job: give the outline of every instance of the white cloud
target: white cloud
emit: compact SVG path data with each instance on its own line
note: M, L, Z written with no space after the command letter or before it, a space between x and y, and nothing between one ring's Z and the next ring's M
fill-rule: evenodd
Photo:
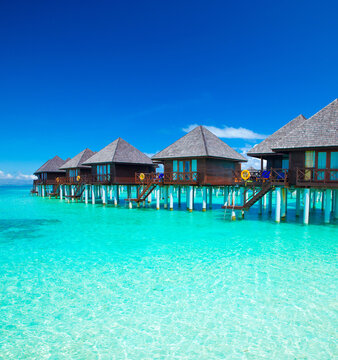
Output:
M8 173L4 173L6 172L0 170L0 179L12 179L14 178L12 174Z
M34 180L38 178L34 175L28 175L20 173L16 176L16 179L21 180Z
M235 138L248 140L249 139L264 139L268 136L256 133L251 130L244 128L241 127L237 128L225 126L223 128L219 128L214 126L210 126L204 125L205 129L206 128L217 136L221 138ZM198 126L197 124L192 124L187 127L182 129L184 132L188 132L192 130Z
M0 170L0 180L14 180L12 181L18 180L22 180L31 181L37 178L35 175L26 174L22 174L21 172L13 174L4 172L5 171Z
M259 170L261 167L261 160L253 157L247 156L247 152L253 148L256 144L255 145L245 144L244 147L239 148L235 149L238 150L243 156L247 158L248 161L246 163L242 163L242 169L247 169L251 167L252 167ZM263 160L263 167L266 167L266 160Z

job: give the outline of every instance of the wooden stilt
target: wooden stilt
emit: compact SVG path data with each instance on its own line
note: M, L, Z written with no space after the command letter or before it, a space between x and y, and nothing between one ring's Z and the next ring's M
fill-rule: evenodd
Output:
M276 203L275 208L275 220L278 224L280 222L281 214L281 189L282 188L278 187L276 189Z
M330 223L331 207L332 190L330 189L326 189L325 194L325 207L324 212L325 210L325 215L324 213L325 218L324 222L326 223Z
M203 187L202 190L202 211L205 212L207 207L207 187Z
M308 224L309 223L309 219L310 201L310 190L308 189L304 189L303 196L304 194L304 205L303 218L303 222L304 224Z

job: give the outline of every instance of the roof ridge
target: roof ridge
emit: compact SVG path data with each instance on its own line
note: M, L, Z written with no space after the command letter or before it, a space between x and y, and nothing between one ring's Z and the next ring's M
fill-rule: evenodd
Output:
M206 139L204 134L204 130L205 128L201 125L200 124L200 128L202 136L205 149L206 155L207 156L209 155L207 146Z
M115 157L118 151L118 147L121 139L121 137L118 137L118 138L113 141L113 142L116 141L117 141L114 153L112 158L112 162L116 162L114 161L115 159Z

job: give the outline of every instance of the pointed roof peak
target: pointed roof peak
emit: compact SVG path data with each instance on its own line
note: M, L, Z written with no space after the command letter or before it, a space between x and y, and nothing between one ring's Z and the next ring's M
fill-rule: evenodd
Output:
M87 160L82 164L89 165L103 163L126 163L143 164L147 164L152 165L153 163L151 159L126 141L120 137L116 139Z
M87 168L89 167L82 164L97 152L94 152L88 148L87 148L83 150L78 154L69 160L64 163L60 168L61 169L81 168Z
M338 147L338 100L337 98L331 102L308 119L298 124L298 126L294 128L285 136L279 139L279 141L274 145L273 150L279 150L303 148L328 147Z
M66 161L57 156L58 155L55 156L47 161L37 170L36 170L34 174L48 172L58 172L63 173L64 171L59 169L67 160Z
M245 157L240 154L228 145L205 127L201 125L196 127L175 142L153 156L152 159L157 160L174 158L195 157L211 157L222 158L237 161L246 161Z
M282 137L287 136L288 133L305 121L307 119L301 114L300 114L275 132L271 135L258 144L253 147L247 154L251 156L270 155L276 154L272 149L278 142Z

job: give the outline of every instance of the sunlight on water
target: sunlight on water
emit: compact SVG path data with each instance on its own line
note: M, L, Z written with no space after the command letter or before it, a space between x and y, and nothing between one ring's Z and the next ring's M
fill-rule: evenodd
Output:
M54 200L31 197L28 188L0 188L0 359L266 359L334 359L337 355L337 225L323 225L315 221L315 225L304 226L294 220L290 209L290 220L279 225L268 219L260 221L254 208L244 221L231 222L224 218L224 210L218 209L204 213L147 209L127 209L121 203L120 207L66 203Z

